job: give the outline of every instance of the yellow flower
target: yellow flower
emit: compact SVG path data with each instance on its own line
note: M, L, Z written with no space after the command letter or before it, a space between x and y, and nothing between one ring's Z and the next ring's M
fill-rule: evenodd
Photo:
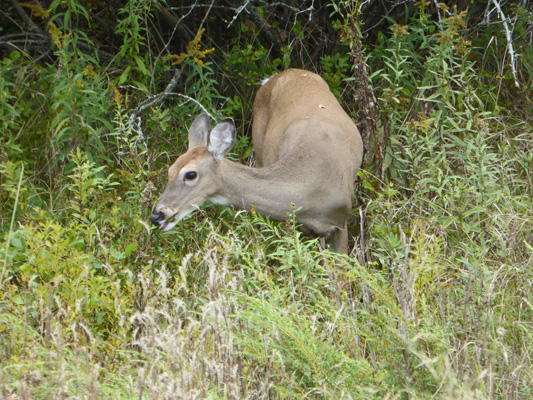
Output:
M179 55L171 55L167 57L175 60L171 65L178 65L182 63L188 59L193 59L194 62L200 66L203 66L203 60L206 56L214 51L214 48L209 49L201 50L201 46L200 41L205 29L201 29L192 41L188 43L186 48L186 52Z

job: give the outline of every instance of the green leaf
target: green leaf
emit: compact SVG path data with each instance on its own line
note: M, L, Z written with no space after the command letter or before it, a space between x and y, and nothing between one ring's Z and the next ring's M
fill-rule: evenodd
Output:
M134 251L138 248L138 243L134 242L127 245L124 252L125 256L126 257L127 257Z
M119 78L118 83L119 84L123 84L128 78L131 71L131 66L128 66L124 71Z
M145 65L144 60L141 60L143 59L139 57L135 57L135 61L140 71L145 75L150 75L149 71L148 70Z

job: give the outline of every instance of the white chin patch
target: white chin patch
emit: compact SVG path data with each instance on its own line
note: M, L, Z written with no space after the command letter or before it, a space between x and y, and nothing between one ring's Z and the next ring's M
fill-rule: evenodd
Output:
M159 227L160 230L165 231L165 232L170 230L176 226L176 224L180 221L177 219L175 219L171 221L168 220L162 223Z
M178 223L180 221L194 210L194 208L193 207L192 209L185 211L178 215L163 222L159 225L159 230L161 230L165 232L169 231L175 227Z

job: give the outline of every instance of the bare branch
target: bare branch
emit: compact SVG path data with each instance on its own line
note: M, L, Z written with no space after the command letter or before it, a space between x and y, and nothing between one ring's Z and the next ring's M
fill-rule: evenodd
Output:
M438 21L439 25L442 25L442 20L440 12L440 8L438 2L438 0L433 0L434 4L435 4L436 10L438 17Z
M251 0L246 0L246 1L244 4L237 8L236 13L233 18L228 25L227 28L229 28L238 17L241 13L248 5L250 1Z
M16 0L11 0L11 2L19 15L31 29L34 29L41 34L44 35L44 34L40 28L35 24Z
M200 102L188 96L178 93L172 93L182 73L182 70L176 69L173 77L163 92L149 97L149 98L139 104L136 109L131 112L128 117L128 123L138 136L137 140L142 142L146 145L145 139L142 131L140 113L146 109L160 104L169 96L178 96L187 100L184 104L191 101L200 107L202 111L209 115L211 119L215 120L215 119ZM133 87L129 88L138 89ZM122 87L128 87L127 85Z
M178 96L184 98L189 101L191 101L201 108L203 112L209 115L209 116L212 120L216 120L202 104L193 98L190 97L179 93L175 93L171 95L173 95Z
M248 11L250 16L254 22L260 29L260 33L273 47L274 51L279 52L279 48L281 47L279 38L276 30L271 28L262 16L256 10L252 8Z
M139 114L147 108L160 104L164 99L170 95L173 95L172 91L173 91L182 73L182 70L176 69L173 77L163 92L150 97L144 101L140 103L136 109L132 111L129 117L130 121L135 120Z
M311 4L307 9L299 11L295 14L299 14L309 12L309 21L313 20L312 19L312 15L314 10L314 0L312 0L311 3Z
M187 14L178 19L178 18L173 15L166 7L157 0L153 0L153 4L157 6L160 14L169 26L173 26L174 28L171 37L172 40L177 30L180 35L184 37L186 42L192 40L192 36L185 28L181 23L184 18L190 14L194 7L194 4ZM165 47L165 49L168 45L168 42Z
M197 33L198 35L203 28L203 26L209 15L214 5L215 0L212 0L210 5L207 11L204 16L204 17L197 31Z
M510 64L516 87L518 88L520 87L517 76L516 66L516 62L515 60L517 55L515 54L512 42L512 34L509 28L508 24L508 20L502 10L500 5L497 0L491 0L495 7L503 24L506 36L507 42L507 47L510 58ZM488 12L485 17L488 18Z

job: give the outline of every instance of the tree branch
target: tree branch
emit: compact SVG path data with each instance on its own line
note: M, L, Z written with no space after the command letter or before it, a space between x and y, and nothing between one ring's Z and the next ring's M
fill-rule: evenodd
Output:
M512 42L512 34L507 22L509 21L503 12L499 3L495 0L491 0L498 12L500 19L503 24L506 36L507 42L507 47L510 58L510 64L512 72L514 79L515 85L518 89L520 87L517 76L515 57L516 58Z
M173 94L172 92L177 84L178 81L182 74L182 70L176 69L173 77L163 92L152 96L147 99L139 104L136 109L131 112L129 116L130 121L134 121L142 111L149 107L151 107L160 104L168 96Z
M24 10L19 4L17 0L11 0L11 2L19 15L30 28L35 30L42 35L44 35L44 34L40 28L35 24Z

